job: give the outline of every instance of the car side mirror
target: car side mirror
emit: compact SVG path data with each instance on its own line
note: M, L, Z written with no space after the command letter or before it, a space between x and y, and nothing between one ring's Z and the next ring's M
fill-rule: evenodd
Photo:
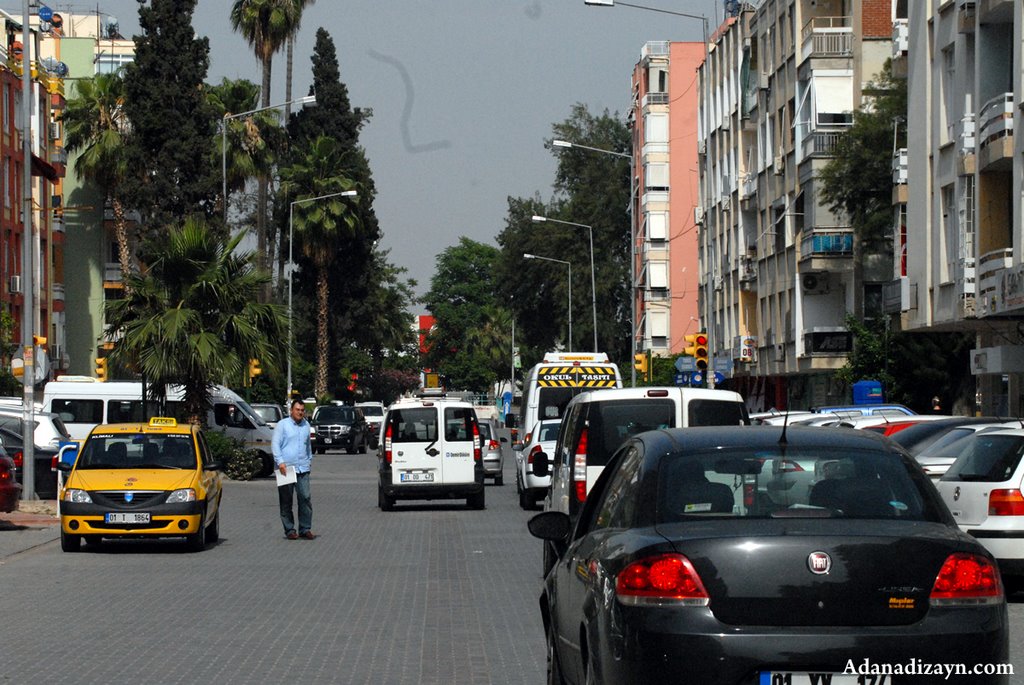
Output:
M219 461L213 461L204 466L204 470L222 471L224 468L224 464Z
M520 452L524 449L524 445L521 443L514 443L512 446L512 450L515 451Z
M569 516L563 512L553 511L548 511L536 515L528 521L528 529L531 535L540 539L555 542L567 542L571 529L571 522Z
M545 477L549 475L550 471L548 463L548 455L542 451L538 453L534 454L532 465L532 472L534 476L541 477Z
M509 442L508 438L504 437L500 437L500 442L503 443L507 443Z
M56 470L65 473L70 473L74 465L63 461L59 461L56 465Z

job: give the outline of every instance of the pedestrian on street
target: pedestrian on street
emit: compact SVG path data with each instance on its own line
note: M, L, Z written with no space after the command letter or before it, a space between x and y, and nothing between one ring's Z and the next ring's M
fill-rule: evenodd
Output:
M305 417L305 403L297 398L290 405L290 420L279 421L273 432L272 449L275 465L283 476L289 466L294 468L296 475L296 482L278 486L280 514L286 538L290 540L301 538L312 540L317 536L311 531L312 511L310 484L310 474L312 458L311 438L311 428ZM298 515L298 531L296 531L293 515L293 493L297 493Z
M942 412L941 400L938 396L934 396L931 401L931 411L936 414L941 414Z

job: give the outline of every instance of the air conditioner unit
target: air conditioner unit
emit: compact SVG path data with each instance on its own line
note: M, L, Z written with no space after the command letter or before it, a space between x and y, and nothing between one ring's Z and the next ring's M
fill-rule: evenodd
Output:
M773 160L774 172L777 175L783 175L785 171L785 159L783 155L776 155Z
M698 155L702 155L706 154L706 140L698 140Z
M722 276L715 276L713 280L713 286L714 290L719 291L723 290L724 284L724 280Z
M695 224L703 224L705 216L704 206L694 206L694 218Z
M59 140L62 136L62 126L61 122L51 122L49 126L49 137L51 141Z
M731 121L731 116L727 114L723 118L721 124L721 129L727 131L730 129Z
M816 273L806 273L801 276L801 284L805 293L812 294L816 294L823 293L828 291L828 282L827 275Z
M731 195L727 195L722 197L721 206L722 211L731 211Z
M21 293L22 287L21 275L12 275L9 279L9 292L12 294L17 294Z
M769 74L764 72L759 72L759 80L758 84L760 89L765 90L769 90Z

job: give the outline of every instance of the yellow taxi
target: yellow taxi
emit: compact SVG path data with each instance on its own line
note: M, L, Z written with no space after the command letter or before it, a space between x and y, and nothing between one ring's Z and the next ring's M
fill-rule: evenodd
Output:
M163 417L156 417L145 423L102 424L92 430L73 465L64 463L58 466L66 475L60 494L61 544L64 552L79 551L83 539L87 545L99 543L104 538L147 537L185 537L188 550L199 551L219 538L219 509L222 493L221 465L213 460L199 427Z

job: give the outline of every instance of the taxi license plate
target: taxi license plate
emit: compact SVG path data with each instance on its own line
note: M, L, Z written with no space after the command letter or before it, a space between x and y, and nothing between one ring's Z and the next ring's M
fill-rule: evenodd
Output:
M433 482L433 473L429 472L408 472L400 474L400 478L401 482Z
M151 513L107 513L105 517L105 523L136 524L151 523Z
M890 685L890 677L886 675L860 675L849 673L823 673L801 672L760 672L759 685Z

